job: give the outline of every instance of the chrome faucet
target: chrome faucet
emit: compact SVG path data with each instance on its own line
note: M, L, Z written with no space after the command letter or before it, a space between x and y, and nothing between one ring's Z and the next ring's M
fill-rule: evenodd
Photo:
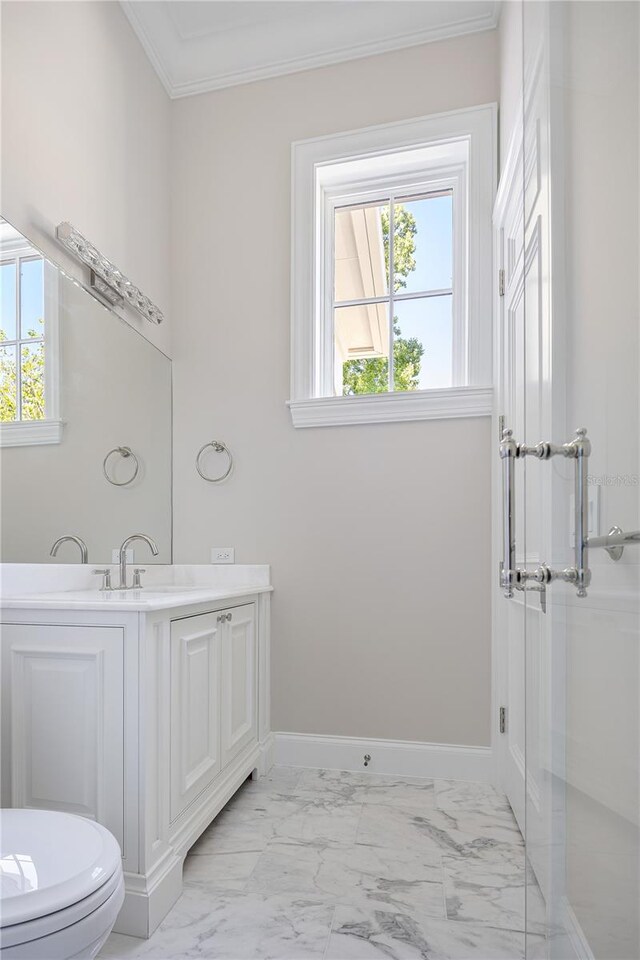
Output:
M132 589L139 589L141 585L139 575L142 571L138 571L138 575L134 577L134 581L131 587L127 586L127 565L126 552L130 544L136 541L144 541L149 547L153 556L157 556L159 552L157 545L151 538L143 534L133 534L125 539L120 547L119 554L120 583L115 589L121 590Z
M50 556L55 557L61 544L68 541L74 542L80 550L81 554L81 563L86 564L88 563L88 550L86 544L80 537L73 535L66 535L57 539L52 546L50 552Z

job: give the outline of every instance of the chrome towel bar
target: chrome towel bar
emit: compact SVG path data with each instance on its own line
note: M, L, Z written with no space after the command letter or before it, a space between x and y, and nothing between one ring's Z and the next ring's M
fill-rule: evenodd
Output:
M624 551L624 547L634 544L640 544L640 531L636 531L625 533L619 526L615 525L610 528L608 535L588 538L588 548L604 548L613 561L618 561L622 556Z

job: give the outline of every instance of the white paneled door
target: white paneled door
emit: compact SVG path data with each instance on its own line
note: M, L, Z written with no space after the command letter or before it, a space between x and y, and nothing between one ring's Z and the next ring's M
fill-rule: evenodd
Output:
M503 429L511 430L516 443L533 445L554 433L550 373L553 344L548 279L550 267L549 218L549 155L547 107L540 78L544 63L539 59L528 90L523 113L514 131L503 171L494 215L499 276L496 337L498 363L496 449ZM516 590L507 603L499 589L495 607L502 674L499 701L505 709L503 733L499 742L502 781L523 833L526 825L529 838L547 833L552 804L548 772L551 762L543 736L535 739L535 750L530 735L532 728L539 726L551 673L550 623L547 611L548 589L532 583L527 591ZM552 556L552 531L546 463L522 460L515 463L514 539L516 568L538 567ZM503 491L495 497L499 513L503 506ZM497 471L496 482L499 487L503 481ZM542 882L546 884L545 872L541 871Z

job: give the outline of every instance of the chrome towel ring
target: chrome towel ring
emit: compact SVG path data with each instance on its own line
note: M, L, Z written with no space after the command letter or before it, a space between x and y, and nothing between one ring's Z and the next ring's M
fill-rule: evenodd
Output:
M218 483L224 481L230 474L233 467L233 459L231 453L226 445L222 441L212 440L202 446L197 455L195 463L198 474L206 481L212 483ZM226 453L229 462L226 471L218 477L209 477L203 471L201 464L201 460L203 453L211 446L216 453Z
M123 446L119 446L109 451L105 457L103 463L103 473L107 481L113 485L120 486L125 486L131 484L137 477L139 470L139 462L137 457L129 447ZM107 464L110 457L117 452L123 459L132 458L135 465L133 474L129 479L122 481L118 481L108 474Z

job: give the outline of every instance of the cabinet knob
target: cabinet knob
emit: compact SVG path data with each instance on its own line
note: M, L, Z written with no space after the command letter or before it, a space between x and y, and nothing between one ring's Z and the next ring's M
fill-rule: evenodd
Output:
M225 621L226 617L225 613L217 616L217 622L220 623Z
M227 621L231 621L232 619L232 615L231 613L227 613L226 615L226 619Z

